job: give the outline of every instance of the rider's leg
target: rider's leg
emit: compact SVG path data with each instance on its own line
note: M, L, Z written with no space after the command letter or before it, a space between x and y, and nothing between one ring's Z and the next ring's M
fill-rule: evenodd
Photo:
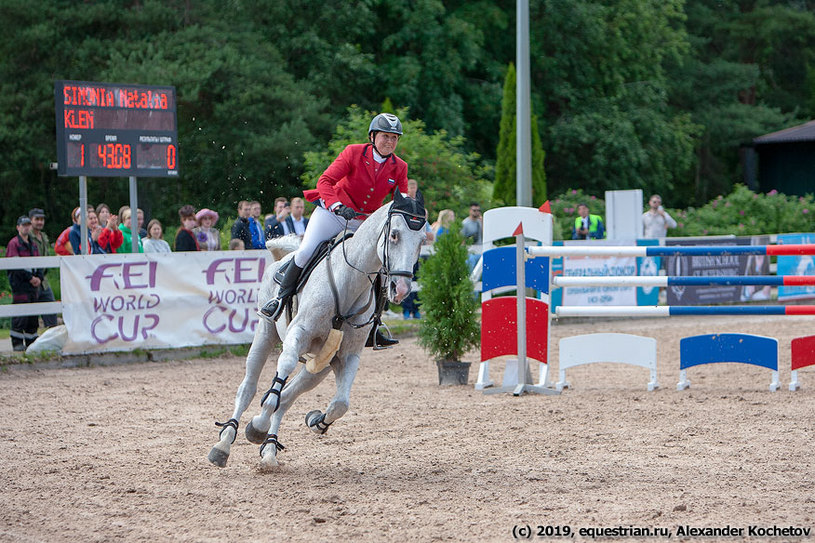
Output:
M322 242L335 236L344 228L344 220L321 207L316 207L305 230L304 237L287 270L276 297L265 304L259 313L262 317L275 320L280 316L289 298L294 294L300 274L314 252Z
M374 285L375 299L375 311L374 324L366 342L366 347L390 347L400 342L398 340L384 336L379 330L380 321L380 317L388 302L387 294L384 288L381 284L381 280L378 276Z

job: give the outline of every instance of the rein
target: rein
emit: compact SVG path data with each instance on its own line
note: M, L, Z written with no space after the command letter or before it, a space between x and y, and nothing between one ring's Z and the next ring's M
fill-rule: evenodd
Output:
M384 291L389 283L392 276L398 276L410 279L414 277L412 270L389 270L388 240L390 235L391 221L395 214L403 215L410 229L415 231L424 227L426 217L404 210L394 210L392 206L388 212L388 216L377 239L381 239L384 234L384 240L383 263L379 270L374 272L366 272L354 266L348 260L344 241L342 245L343 258L349 267L366 276L371 285L368 300L360 310L351 314L343 315L340 307L339 296L331 264L331 249L326 256L329 282L335 305L335 315L332 319L332 328L339 330L343 323L347 322L351 326L356 329L368 326L373 323L380 323L380 312L374 311L367 321L358 325L348 321L366 312L375 298L376 279L371 279L371 276L376 276L383 291L382 296L387 295ZM344 231L347 235L347 221Z

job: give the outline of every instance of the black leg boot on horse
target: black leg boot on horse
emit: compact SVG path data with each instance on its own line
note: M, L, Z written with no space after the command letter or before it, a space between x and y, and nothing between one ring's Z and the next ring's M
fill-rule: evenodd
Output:
M366 347L372 347L376 350L389 348L398 343L400 341L391 337L386 337L379 329L381 322L381 315L384 310L388 300L386 290L380 286L380 280L377 276L375 290L376 295L375 304L374 324L366 342Z
M290 303L291 297L295 294L298 280L303 269L297 266L293 259L289 264L279 288L277 297L266 303L259 311L259 315L270 322L275 321L279 318L287 304Z

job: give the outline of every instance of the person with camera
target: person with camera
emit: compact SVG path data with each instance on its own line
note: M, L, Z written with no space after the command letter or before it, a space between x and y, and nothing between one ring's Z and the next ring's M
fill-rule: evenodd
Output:
M260 309L259 314L268 320L277 320L289 300L295 293L297 281L303 268L319 245L325 240L330 239L345 230L354 233L367 216L383 205L385 198L397 190L407 194L407 164L393 153L403 132L401 121L394 114L380 113L374 117L369 126L368 143L348 145L319 178L316 189L304 191L305 200L313 202L316 206L305 230L303 239L286 271L277 296ZM398 342L381 336L377 330L377 344L387 346Z
M678 223L662 208L662 199L658 194L653 194L649 201L649 209L643 213L642 218L644 229L644 238L649 239L662 238L666 237L668 228L676 228Z
M582 240L593 239L605 239L605 228L601 217L590 213L588 205L584 203L580 203L577 207L578 216L575 219L572 234L572 239L578 239Z

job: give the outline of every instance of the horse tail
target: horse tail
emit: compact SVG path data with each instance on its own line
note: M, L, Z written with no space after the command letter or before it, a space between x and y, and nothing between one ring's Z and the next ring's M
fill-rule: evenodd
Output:
M294 234L269 239L266 243L266 247L272 254L274 261L280 261L287 255L297 250L300 245L300 237Z

